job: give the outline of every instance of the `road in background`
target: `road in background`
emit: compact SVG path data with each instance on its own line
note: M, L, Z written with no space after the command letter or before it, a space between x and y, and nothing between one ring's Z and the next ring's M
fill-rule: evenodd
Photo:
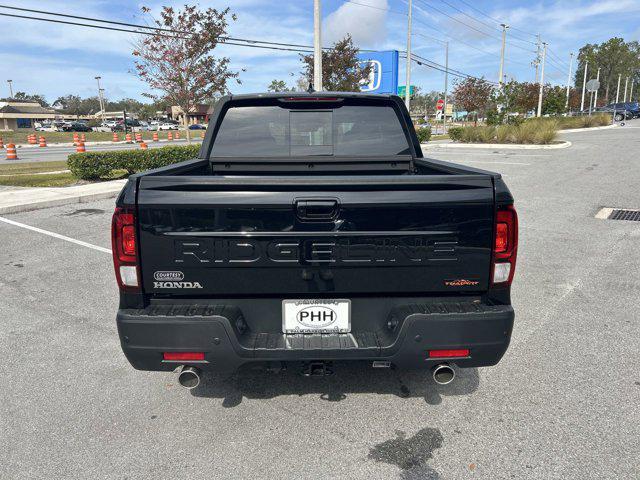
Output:
M33 162L48 161L66 161L69 154L76 152L76 147L70 146L50 146L42 148L36 147L17 148L18 160L6 160L4 154L0 152L0 164L9 164ZM98 151L127 150L140 148L139 144L135 144L117 143L118 144L88 145L85 146L87 152ZM154 142L150 141L146 142L149 148L156 148L173 145L187 145L186 140L181 139L170 142ZM191 142L200 144L200 139Z
M292 371L282 374L246 371L229 378L205 377L205 384L191 392L180 388L173 374L134 371L120 350L115 321L118 297L109 254L1 222L0 283L0 426L0 478L256 478L435 479L580 478L619 479L640 477L638 404L640 400L638 296L640 292L640 223L594 219L602 206L640 208L640 170L629 153L640 149L640 136L632 129L571 133L572 148L552 151L429 151L430 156L503 173L515 198L520 220L520 243L513 295L516 320L511 347L496 367L462 370L451 386L434 386L427 372L403 372L339 365L333 377L303 378ZM10 219L109 249L112 200L11 215Z

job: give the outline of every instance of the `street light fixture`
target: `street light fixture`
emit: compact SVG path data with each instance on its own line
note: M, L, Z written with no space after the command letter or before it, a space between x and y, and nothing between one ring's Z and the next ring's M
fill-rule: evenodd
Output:
M7 79L8 86L9 84L10 94L10 98L13 98L12 81L13 82L10 78L8 81Z
M103 90L100 85L101 76L97 76L93 78L95 78L97 82L98 86L99 101L100 105L102 122L104 122L104 108L103 93L102 95Z

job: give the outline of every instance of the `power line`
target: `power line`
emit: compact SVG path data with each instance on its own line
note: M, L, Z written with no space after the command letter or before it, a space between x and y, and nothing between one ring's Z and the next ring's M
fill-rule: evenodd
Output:
M464 0L458 0L463 4L475 11L481 15L492 20L498 24L507 23L489 15ZM531 36L536 37L536 35L532 33L526 31L512 26L509 27L514 30Z
M192 35L192 32L168 29L144 25L121 22L91 17L86 17L32 9L28 9L4 5L0 5L1 8L39 14L61 17L94 22L138 28L163 33L168 33L184 35ZM149 35L153 33L127 29L113 28L96 25L35 17L3 13L1 15L9 17L36 20L54 23L73 25L108 30ZM245 42L251 44L245 46L252 46L258 48L266 48L254 44L272 45L282 47L297 47L311 50L313 46L307 45L265 41L234 37L226 36L221 36L223 43L227 43L233 45L238 45L230 42Z
M352 0L341 0L342 2L370 8L378 10L385 11L392 13L399 14L405 16L407 15L407 13L387 8L379 7L373 5L362 3Z

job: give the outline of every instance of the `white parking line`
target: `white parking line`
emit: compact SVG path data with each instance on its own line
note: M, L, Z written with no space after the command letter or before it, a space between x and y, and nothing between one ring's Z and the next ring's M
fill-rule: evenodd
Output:
M494 157L498 156L515 157L549 157L553 155L549 154L521 154L501 152L487 153L478 153L467 151L463 151L455 152L451 151L447 152L443 151L436 152L430 152L437 156L442 154L449 155L485 156L489 156Z
M98 246L62 235L52 232L35 227L34 227L1 217L0 216L0 221L5 223L29 230L46 235L62 240L82 246L105 253L111 254L113 252L109 249Z

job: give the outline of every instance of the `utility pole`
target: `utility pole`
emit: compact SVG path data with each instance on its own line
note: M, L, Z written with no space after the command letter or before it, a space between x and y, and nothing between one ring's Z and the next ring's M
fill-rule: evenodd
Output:
M97 82L98 86L99 102L100 103L101 115L102 122L104 122L104 113L105 108L104 107L104 103L102 94L102 90L100 85L100 81L101 77L100 76L96 76L95 78Z
M408 19L407 42L407 48L406 71L405 103L407 109L410 114L410 93L411 71L411 53L412 19L412 0L408 0Z
M618 103L619 99L619 95L621 79L621 74L619 74L619 76L617 85L616 98L616 102L614 103Z
M599 87L595 92L594 108L597 108L598 93ZM599 82L601 68L599 67L598 67L596 79Z
M635 78L632 78L631 86L630 90L629 99L630 102L633 102L633 94L634 84Z
M629 78L627 76L625 80L624 98L623 102L626 102L627 100L627 94L628 82Z
M7 82L9 86L10 94L10 98L13 99L13 97L12 82L13 82L10 78Z
M535 81L534 83L538 84L538 69L540 62L540 51L541 41L540 34L537 34L537 43L536 41L537 48L537 52L535 61L533 62L535 67Z
M323 90L322 65L321 27L321 0L314 0L314 90L319 92Z
M448 47L449 43L448 40L445 44L445 81L444 98L443 121L443 134L446 134L446 118L447 104L448 82L448 66L449 60Z
M586 60L585 63L584 73L583 82L580 112L584 111L584 104L586 85L587 80L588 64L588 60Z
M572 69L573 57L574 55L572 51L570 54L570 59L568 76L566 90L566 97L565 110L567 110L568 112L569 106L570 86Z
M499 81L499 86L502 90L503 81L504 59L505 54L506 38L506 32L509 27L507 24L501 24L502 28L502 38L501 53L499 73L498 79Z
M538 101L537 117L541 117L542 103L543 96L544 78L545 63L546 57L547 43L543 41L542 45L543 45L542 61L541 65L540 80L539 96Z

